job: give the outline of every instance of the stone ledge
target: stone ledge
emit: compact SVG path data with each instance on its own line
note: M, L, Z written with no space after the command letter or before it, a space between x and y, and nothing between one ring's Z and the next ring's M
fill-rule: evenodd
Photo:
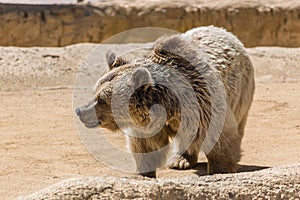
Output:
M276 167L253 172L230 174L218 174L210 176L193 176L182 179L149 179L140 177L132 178L95 177L77 178L70 179L60 182L45 189L28 196L20 197L19 199L27 200L38 199L119 199L221 199L251 200L256 199L299 199L300 189L300 164L295 165Z
M237 35L247 47L260 46L275 46L296 47L300 47L300 2L295 0L280 3L277 1L266 0L262 2L255 0L245 2L233 1L223 1L217 0L206 3L202 0L197 0L190 3L180 0L170 2L164 1L147 0L145 1L112 0L101 3L89 4L82 3L75 5L18 5L0 4L0 45L5 46L64 46L77 43L86 42L98 43L111 36L125 30L140 27L151 26L169 28L182 32L194 27L212 24L218 26L223 27Z
M82 64L88 57L91 52L97 45L95 44L78 44L65 47L53 48L36 48L0 47L0 91L12 91L37 88L57 88L66 87L71 88L74 86L75 76L79 71ZM259 47L247 49L255 68L256 83L300 83L300 78L299 64L300 62L300 48ZM121 45L107 44L99 46L97 56L102 60L94 66L90 66L90 70L93 70L93 74L86 73L87 80L95 81L90 85L93 85L102 73L106 66L105 54L108 49L127 51L131 49L144 47L148 44L143 43L139 44L123 44ZM96 65L103 66L100 68Z

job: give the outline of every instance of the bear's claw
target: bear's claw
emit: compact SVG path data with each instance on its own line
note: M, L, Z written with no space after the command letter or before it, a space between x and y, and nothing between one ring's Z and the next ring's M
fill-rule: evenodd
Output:
M170 165L170 168L174 169L183 170L190 169L191 167L191 165L189 161L185 158L181 156L181 157L177 159L174 163Z

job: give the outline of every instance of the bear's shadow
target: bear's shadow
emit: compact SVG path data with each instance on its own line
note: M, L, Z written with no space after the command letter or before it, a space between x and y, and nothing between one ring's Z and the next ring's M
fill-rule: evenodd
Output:
M249 165L239 165L239 169L238 169L237 173L245 172L249 172L258 171L264 169L271 168L266 166ZM192 169L196 171L194 173L198 175L199 176L203 176L207 175L207 163L205 162L198 162Z

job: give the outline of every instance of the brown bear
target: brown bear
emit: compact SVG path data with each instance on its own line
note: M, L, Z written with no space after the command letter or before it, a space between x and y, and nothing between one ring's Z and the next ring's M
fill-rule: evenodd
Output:
M157 168L163 166L168 161L170 167L176 169L188 169L194 166L197 162L199 150L203 150L208 160L208 174L219 173L230 173L236 171L241 155L241 143L248 114L253 97L254 89L254 69L245 49L241 43L235 36L221 28L209 26L195 28L184 33L159 38L154 44L152 48L144 49L139 52L118 57L111 53L107 53L107 61L111 70L97 81L95 88L95 95L93 100L86 105L76 109L77 114L82 122L88 127L97 127L106 128L112 131L123 131L126 135L129 147L135 159L138 173L150 177L155 177Z

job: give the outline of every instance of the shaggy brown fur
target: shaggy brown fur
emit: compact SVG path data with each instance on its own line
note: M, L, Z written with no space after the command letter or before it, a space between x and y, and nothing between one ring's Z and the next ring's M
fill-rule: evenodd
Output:
M208 143L213 143L212 148L202 148L208 159L208 173L228 173L237 171L237 164L241 157L241 143L250 106L253 98L254 88L254 76L253 67L243 46L236 37L222 29L210 26L193 29L185 33L161 38L156 41L152 49L143 50L138 56L126 59L108 53L107 59L111 70L98 81L95 87L95 98L91 103L76 110L82 122L89 127L98 125L116 132L121 129L128 133L128 143L135 159L138 172L142 175L154 177L156 168L163 166L168 159L171 168L180 169L188 169L196 164L199 152L206 136L210 137ZM213 115L220 116L223 108L225 121L220 134L214 133L217 129L209 130L211 123L214 119ZM222 102L217 100L216 108L213 105L213 97L211 92L218 92L217 88L220 83L224 83L226 110ZM125 106L129 105L129 114L124 113L120 105L117 109L117 115L113 115L112 109L114 103ZM122 95L112 98L116 88ZM91 116L95 109L97 118ZM198 124L194 131L194 123ZM170 157L170 148L173 153ZM161 105L165 110L160 107L155 105ZM193 101L194 93L196 101ZM219 136L215 141L215 135ZM185 117L184 113L189 113ZM216 77L220 78L219 82Z

